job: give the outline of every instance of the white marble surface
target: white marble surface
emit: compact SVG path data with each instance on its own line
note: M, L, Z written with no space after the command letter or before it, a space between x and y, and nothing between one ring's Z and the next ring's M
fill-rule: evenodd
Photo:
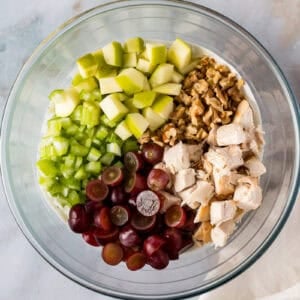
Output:
M74 283L49 266L35 251L26 240L16 225L0 189L1 194L0 209L0 299L20 299L24 300L53 299L108 299L84 288ZM10 88L20 68L30 53L50 32L67 19L104 1L88 0L62 0L58 1L42 0L0 0L0 109L4 105ZM195 1L218 11L233 19L247 29L268 49L281 66L292 86L296 95L300 99L300 30L300 0L243 0L201 0ZM300 299L300 261L299 257L300 249L299 237L300 219L300 206L298 201L287 224L276 241L262 258L238 278L218 289L200 297L200 299L241 299L245 300L252 299ZM279 292L284 293L275 296Z

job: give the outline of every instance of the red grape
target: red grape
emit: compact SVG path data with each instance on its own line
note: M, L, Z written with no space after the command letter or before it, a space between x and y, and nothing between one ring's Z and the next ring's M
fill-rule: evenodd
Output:
M103 207L103 202L99 202L91 201L92 200L85 202L85 208L88 215L93 215L93 213L102 207Z
M148 256L147 262L150 266L156 269L162 269L166 268L169 263L169 258L167 253L161 249L159 249L159 250L155 252L149 257Z
M161 169L152 169L148 175L147 180L147 184L150 189L154 191L159 191L164 190L167 186L170 180L170 177L168 173Z
M77 204L70 208L69 215L68 223L73 232L82 233L88 230L90 223L89 217L83 204Z
M105 199L108 196L109 190L107 186L102 180L97 179L89 181L86 187L86 191L87 197L93 201L101 201Z
M152 216L158 213L161 204L160 199L157 194L152 191L148 190L147 190L138 194L136 201L137 210L143 215L146 216Z
M96 228L95 226L92 231L97 240L101 245L105 245L106 243L115 241L117 240L119 235L119 231L117 227L114 228L110 231L106 231L100 228Z
M110 197L112 203L115 204L121 204L126 202L127 198L127 196L125 192L123 187L121 186L117 186L112 189Z
M114 205L110 210L110 216L112 223L118 226L122 226L126 224L128 222L130 215L130 211L128 207L120 205Z
M173 228L168 228L164 231L163 235L166 240L166 244L164 248L168 254L169 258L173 260L178 259L179 255L179 250L181 249L182 245L182 234L179 229Z
M146 263L147 259L145 255L141 252L136 252L129 256L126 260L126 264L128 269L134 271L143 268Z
M173 205L167 210L164 216L166 225L170 227L175 227L180 228L184 226L185 224L186 218L186 214L184 209L179 205Z
M112 230L113 226L113 225L110 218L110 208L108 207L103 207L94 213L94 225L97 227L101 228L106 231L108 231Z
M129 193L133 196L137 194L142 191L147 189L147 185L145 177L138 173L136 173L129 175L125 184L125 192Z
M101 176L101 178L105 184L109 185L110 186L116 186L120 184L121 184L122 181L124 176L123 173L122 169L119 167L114 166L110 166L104 170Z
M182 230L184 230L188 232L192 232L196 229L197 225L198 224L194 223L195 213L193 210L185 210L186 212L186 220L184 226L183 225Z
M143 167L143 159L141 155L137 152L127 152L124 157L124 164L127 170L133 173L134 172L135 172L142 169Z
M136 232L132 227L127 225L120 230L119 237L120 243L124 246L128 247L132 247L140 244L141 240L137 233Z
M156 215L150 216L148 217L144 216L137 212L135 212L132 217L131 222L131 226L135 229L139 231L148 231L152 229L155 225L156 221Z
M143 249L145 253L147 256L151 256L154 252L158 251L166 242L161 236L157 235L150 235L152 236L148 236L144 241L143 245Z
M83 238L86 242L87 243L91 245L96 247L100 246L99 242L97 240L92 231L87 231L89 232L82 233L82 236Z
M159 163L157 162L161 162L163 158L164 148L154 143L147 143L142 146L142 154L146 162L147 162L153 165Z
M119 264L122 260L123 256L123 250L121 246L119 244L115 243L109 243L105 245L102 250L102 257L105 262L110 265L115 265Z
M179 253L183 253L184 252L194 245L193 239L191 234L184 234L182 240L182 245L180 250Z

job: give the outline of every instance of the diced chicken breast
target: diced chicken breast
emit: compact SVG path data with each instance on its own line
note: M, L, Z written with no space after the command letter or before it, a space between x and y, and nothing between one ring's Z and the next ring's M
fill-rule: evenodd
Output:
M164 191L160 191L159 194L161 196L162 200L162 204L161 206L160 213L165 213L167 209L173 205L179 205L181 203L181 199L178 197Z
M233 193L234 191L234 186L232 182L232 177L231 179L232 174L230 170L227 168L220 169L214 168L213 171L213 178L215 187L215 191L217 195L227 196Z
M216 137L217 133L217 129L220 127L216 125L216 126L213 127L209 132L207 139L207 143L212 146L216 146L218 145L217 143L217 139Z
M205 154L207 160L215 167L220 169L224 168L228 168L231 170L239 167L243 165L244 162L242 156L243 153L239 146L235 145L232 145L227 147L221 148L215 148L215 150L211 149Z
M174 182L174 188L175 192L179 192L195 184L195 170L192 168L188 168L190 169L186 169L180 170L176 175L175 173Z
M234 120L233 118L233 123L235 123L239 124L245 129L249 129L254 127L253 112L248 102L249 101L244 100L240 102L235 113Z
M180 193L179 194L179 195L183 200L184 203L190 206L194 203L202 204L203 205L207 205L214 194L214 188L212 184L206 181L198 180L195 185L188 189Z
M257 209L261 204L262 200L262 191L261 187L254 183L251 184L247 183L239 183L235 190L233 198L239 208L243 209L246 211Z
M203 170L196 170L196 179L208 181L209 177L209 175Z
M165 151L164 154L163 160L165 163L167 168L173 173L175 173L183 169L187 169L191 166L190 165L189 155L186 147L181 141L174 146Z
M199 161L201 157L202 153L202 144L197 144L199 145L185 145L187 149L189 157L189 160L193 162Z
M193 236L194 240L199 241L204 243L208 243L212 241L211 236L212 225L207 221L206 221L202 223L201 224L194 234Z
M213 244L214 242L215 247L222 247L226 244L229 237L233 232L235 229L235 223L231 220L224 222L219 225L215 226L211 231L211 237Z
M254 156L249 159L245 161L245 166L249 171L250 176L257 177L261 176L262 175L266 172L266 169L262 162L256 157L255 158Z
M246 136L242 126L240 124L232 123L231 124L225 125L222 126L217 129L216 140L217 138L217 144L220 146L237 145L245 142L246 140Z
M235 202L232 200L226 200L224 201L215 201L211 203L210 216L211 224L213 225L217 225L229 220L232 220L235 216L237 208Z
M201 204L196 213L196 215L194 219L194 223L196 223L208 221L210 220L210 206L208 205L206 206L202 205Z

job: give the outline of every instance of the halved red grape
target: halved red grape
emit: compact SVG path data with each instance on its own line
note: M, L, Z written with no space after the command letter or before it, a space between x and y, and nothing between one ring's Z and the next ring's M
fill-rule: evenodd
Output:
M89 232L82 233L82 236L83 238L86 242L87 243L95 247L96 247L100 246L99 242L97 240L92 231L87 231Z
M128 207L120 205L114 205L110 210L110 218L113 224L118 225L116 226L121 226L125 225L128 221L130 217L130 211Z
M151 256L154 252L158 251L166 242L161 236L155 234L150 236L145 239L143 245L143 249L145 253L147 256Z
M193 239L191 234L184 234L182 240L182 245L180 251L179 249L179 254L180 254L186 251L194 245Z
M130 226L127 225L120 230L119 237L120 242L123 246L130 247L136 246L140 244L141 240L139 236L135 230Z
M128 177L125 184L125 192L129 193L133 196L146 189L147 189L147 185L145 177L138 173L134 173L129 176Z
M166 268L169 263L169 258L167 253L161 249L159 249L159 250L155 252L149 257L148 256L147 262L150 266L156 269L162 269Z
M198 224L194 223L195 213L193 210L185 210L186 214L186 220L184 226L183 225L182 230L189 232L193 232L197 227L197 225Z
M109 190L107 186L102 180L97 179L89 181L86 187L86 193L88 198L93 201L101 201L105 199L108 196Z
M186 214L184 209L179 205L174 205L169 208L168 209L165 214L164 217L166 225L170 227L175 227L180 228L184 226L185 224L186 218Z
M121 246L119 244L115 243L109 243L105 245L102 250L102 257L105 262L110 265L115 265L119 264L122 260L123 256L123 250Z
M168 254L169 258L172 260L178 259L179 255L179 251L182 247L182 235L181 231L175 228L168 228L164 231L163 235L166 241L164 248Z
M101 228L106 231L108 231L112 230L113 226L113 225L110 218L110 208L105 206L101 208L94 213L94 225L97 227Z
M131 219L131 223L130 223L133 228L139 231L148 231L155 227L156 221L156 215L150 216L148 217L141 214L137 212L135 212L132 217Z
M127 170L131 172L135 172L142 169L143 167L143 159L141 154L137 152L127 152L124 157L124 164Z
M93 215L95 211L99 210L104 205L103 202L99 202L91 201L92 200L85 202L85 208L88 215Z
M147 180L147 184L150 189L154 191L161 191L165 189L170 181L170 178L169 174L165 171L161 169L152 169L148 175Z
M122 186L118 186L113 188L112 187L110 198L112 203L115 204L121 204L126 202L127 198L127 196L123 187Z
M160 199L157 194L152 191L148 190L146 190L138 194L136 201L136 205L137 209L142 215L147 216L152 216L158 213L161 204Z
M147 257L141 252L136 252L129 256L126 260L126 265L128 269L133 271L138 270L144 267L145 263L146 265Z
M97 240L101 245L105 245L106 243L115 241L117 240L119 235L119 231L117 227L115 227L110 231L106 231L100 228L98 228L94 227L92 231Z
M90 220L85 208L86 207L82 204L77 204L73 206L72 206L69 212L69 216L68 223L72 231L76 232L77 233L82 233L87 231L90 225Z
M124 176L123 173L122 169L119 167L114 166L110 166L104 170L101 176L101 178L105 184L109 185L110 186L116 186L120 184L121 184L122 181Z
M147 143L142 146L142 154L146 162L147 162L153 165L158 163L162 161L163 158L164 148L154 143Z

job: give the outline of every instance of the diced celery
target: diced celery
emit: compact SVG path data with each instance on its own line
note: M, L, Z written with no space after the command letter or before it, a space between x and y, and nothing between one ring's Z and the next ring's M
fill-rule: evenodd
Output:
M98 125L100 122L100 108L97 102L87 101L86 100L83 104L81 119L81 123L82 125L86 125L92 127Z
M81 192L85 193L85 189L87 184L89 181L89 179L85 178L87 179L83 179L81 185L83 189L83 191Z
M123 154L124 154L131 151L137 151L139 148L138 144L136 139L132 138L128 138L130 139L127 139L124 143L122 147L122 150Z
M74 190L71 190L69 193L67 198L70 203L72 206L81 202L81 200L80 196L78 192Z
M71 142L70 149L70 153L75 155L76 156L86 156L88 154L89 148L80 144L75 140L72 140Z
M89 173L94 174L98 174L100 173L102 168L101 163L100 161L92 161L88 163L85 166L85 170Z
M73 136L77 133L79 128L76 124L72 123L69 127L65 128L65 134L68 136Z
M84 139L83 144L85 147L90 148L92 144L92 139L88 137L89 138Z
M63 163L60 167L60 171L63 176L63 177L68 178L69 178L74 174L74 170L73 167L67 166L64 164Z
M40 176L39 179L39 184L41 185L47 190L53 186L56 182L56 179L54 178Z
M121 147L123 143L122 139L116 134L113 132L112 132L107 136L106 141L108 143L116 143Z
M80 92L80 99L84 100L85 101L99 101L103 98L102 97L100 90L97 88L92 91L88 91L84 90Z
M100 146L102 142L102 141L96 138L93 138L92 140L92 144L95 146Z
M76 158L75 163L75 167L74 165L75 170L81 167L81 166L83 162L83 158L79 156L77 157Z
M52 196L57 196L57 195L62 193L64 186L61 184L57 182L49 188L48 191L51 195Z
M120 146L118 144L113 142L114 143L109 143L106 145L106 149L108 153L112 153L118 156L121 156L122 155Z
M93 147L92 147L89 152L87 156L87 160L90 161L95 161L99 160L99 159L101 156L101 152L97 149Z
M86 133L88 137L93 138L95 134L96 130L96 127L91 127L93 128L86 128L85 133Z
M111 165L111 164L115 157L114 154L110 153L107 153L103 155L100 160L102 164L106 165L107 166Z
M66 138L59 136L53 138L53 145L57 154L57 155L61 156L67 153L69 148L69 140Z
M71 115L70 118L74 121L78 121L79 123L81 119L83 106L82 105L78 105L74 110Z
M56 177L58 173L58 169L57 168L55 162L52 161L48 159L41 159L36 163L39 170L42 175L46 177L52 177L50 178Z
M87 178L87 174L84 166L81 166L76 172L74 175L74 178L78 180L82 180L86 178Z
M123 168L124 166L124 164L120 161L118 161L113 165L120 168Z
M78 84L83 80L82 76L78 73L76 74L75 74L72 80L72 84L73 86Z
M57 154L55 149L53 145L51 144L47 144L49 145L44 145L40 147L39 152L41 158L45 159L56 160Z
M60 118L62 126L63 129L67 129L68 128L73 124L71 118L69 117L62 117L64 118ZM77 108L76 106L75 111Z
M105 114L104 114L100 116L100 123L102 123L102 124L107 126L111 128L115 128L116 127L118 123L117 123L114 121L109 120Z
M64 157L64 164L68 167L70 167L74 166L74 165L76 161L76 159L75 155L71 154L70 154Z
M59 136L61 132L62 127L62 123L60 118L54 118L49 120L48 119L47 126L47 131L46 135L49 136Z
M71 189L73 189L79 191L80 191L81 187L80 181L74 178L61 178L61 181L62 185L63 185Z
M109 129L106 127L102 125L101 124L95 134L95 137L100 140L104 140L108 135L109 133Z
M61 193L63 197L67 197L69 193L69 188L65 186L63 186L62 189Z

